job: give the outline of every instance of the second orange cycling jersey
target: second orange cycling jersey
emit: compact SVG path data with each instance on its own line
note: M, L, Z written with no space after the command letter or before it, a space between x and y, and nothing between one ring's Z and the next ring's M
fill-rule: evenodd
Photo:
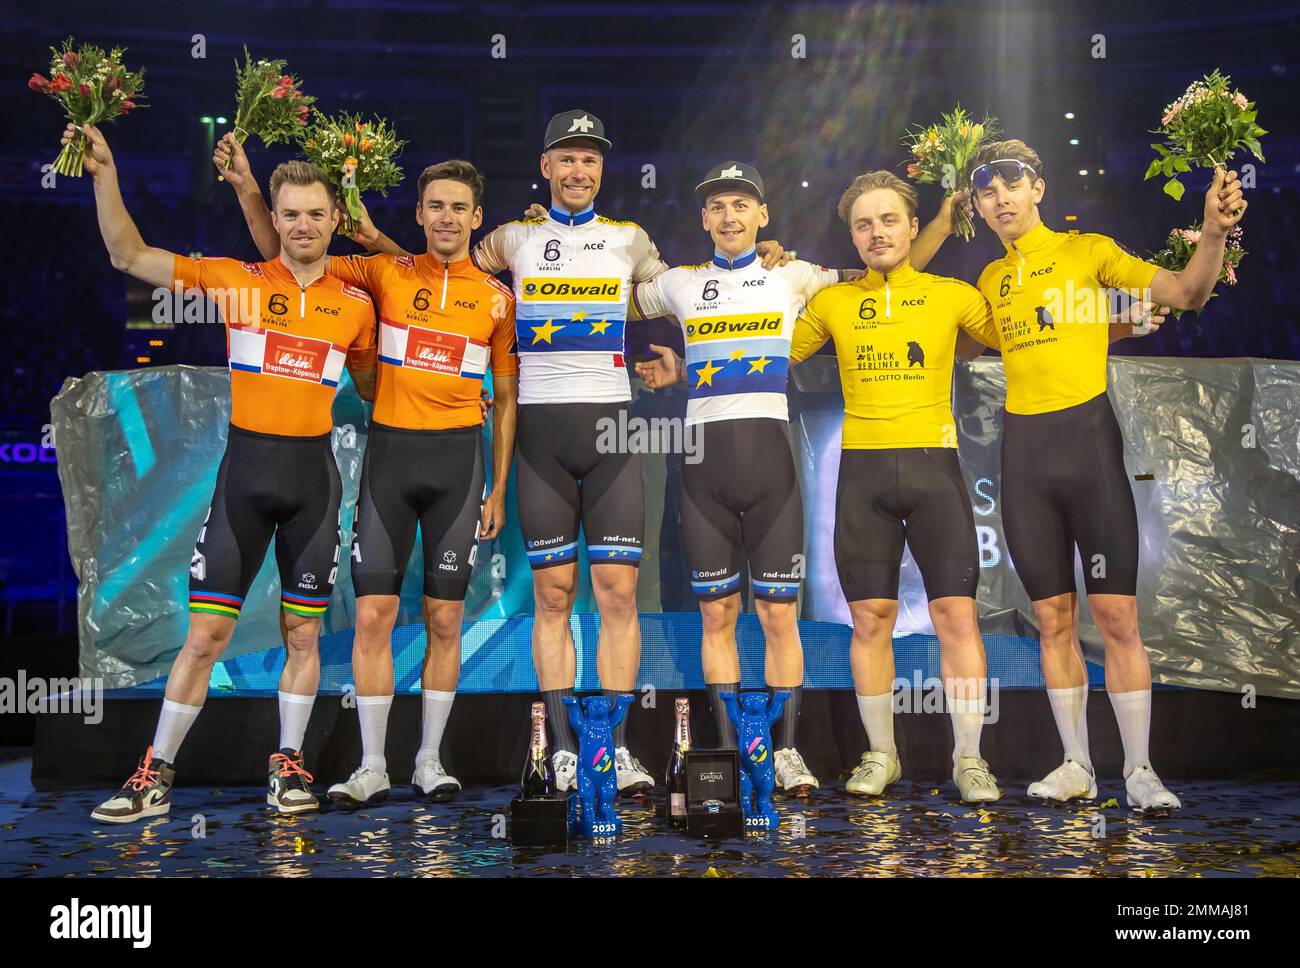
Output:
M182 287L201 289L222 309L227 327L233 426L253 432L284 436L316 436L329 433L333 427L332 403L345 363L352 369L373 367L375 336L374 310L368 294L326 274L303 287L278 258L269 262L249 263L227 258L191 258L178 256L173 259L173 280Z
M474 266L470 258L448 263L429 253L413 256L373 255L330 258L329 273L369 291L379 306L378 372L374 419L378 424L405 429L444 429L481 424L479 392L489 364L495 377L517 374L514 296L507 287Z

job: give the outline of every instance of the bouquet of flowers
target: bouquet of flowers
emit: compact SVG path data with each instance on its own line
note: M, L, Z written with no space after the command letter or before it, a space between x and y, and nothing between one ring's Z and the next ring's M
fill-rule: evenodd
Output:
M1151 131L1164 137L1164 142L1151 144L1158 156L1147 169L1146 180L1161 175L1167 178L1162 190L1176 200L1181 200L1185 189L1176 176L1195 167L1222 168L1237 151L1246 150L1260 161L1264 160L1259 139L1267 132L1256 123L1255 103L1248 101L1243 93L1231 88L1230 77L1223 75L1216 69L1213 73L1191 84L1181 97L1165 108L1159 128Z
M987 117L978 123L959 105L950 113L941 114L941 122L927 126L915 126L905 137L903 143L910 151L912 159L907 166L907 176L921 184L938 182L945 187L947 196L970 189L969 172L970 163L986 145L994 141L998 133L996 118ZM968 212L959 205L953 212L954 232L968 242L974 235L974 225Z
M233 133L242 146L250 134L256 134L265 145L288 141L308 123L309 106L316 100L301 93L299 79L285 72L286 61L261 59L254 62L245 46L245 64L236 63L237 105Z
M35 72L28 81L29 90L50 95L62 105L68 119L79 126L94 125L117 118L142 105L143 71L135 72L127 70L122 61L124 49L114 48L107 53L98 46L86 44L74 49L72 38L67 38L60 49L51 47L50 78ZM53 166L54 171L62 175L80 177L83 172L83 158L86 145L84 134L78 133L61 151Z
M300 146L305 158L322 169L338 189L344 208L340 231L347 236L355 234L361 215L360 198L363 191L375 190L386 197L387 189L400 183L403 171L394 161L406 142L398 139L388 121L383 119L363 120L361 116L344 113L329 117L316 110L310 124L300 135Z
M1167 237L1164 248L1152 255L1151 261L1163 268L1176 272L1185 268L1195 252L1201 238L1201 223L1195 223L1191 227L1172 230ZM1237 283L1237 268L1246 254L1241 244L1242 230L1239 224L1229 231L1226 241L1223 263L1218 280L1231 286ZM1181 318L1182 312L1174 310L1175 319ZM1212 293L1210 298L1217 294Z

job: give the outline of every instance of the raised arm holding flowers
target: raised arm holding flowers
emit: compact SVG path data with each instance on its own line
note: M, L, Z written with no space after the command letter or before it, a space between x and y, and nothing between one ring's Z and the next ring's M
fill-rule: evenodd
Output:
M96 45L86 44L74 49L72 38L67 38L60 49L51 47L50 78L35 72L28 81L29 90L50 95L63 106L66 116L76 128L75 135L66 141L52 169L59 174L80 178L83 171L83 158L88 145L82 128L112 120L142 106L143 71L131 72L122 63L124 48L114 48L107 53Z
M237 106L232 136L242 145L251 134L256 134L265 145L291 141L308 122L310 106L316 99L301 93L301 81L286 71L286 60L254 60L244 47L245 64L236 63Z
M1201 80L1192 83L1178 99L1166 106L1159 127L1152 132L1163 136L1164 142L1151 144L1159 157L1152 161L1145 175L1147 180L1162 175L1167 179L1162 190L1176 200L1181 200L1185 190L1177 175L1199 167L1222 171L1234 154L1244 150L1263 162L1260 138L1268 133L1257 124L1255 103L1248 101L1242 92L1231 87L1230 78L1216 70Z
M952 112L941 114L941 122L927 126L916 126L906 136L903 143L910 151L911 159L907 165L907 176L919 184L940 183L946 190L944 204L950 212L953 232L967 242L975 235L968 201L970 192L969 170L971 162L987 144L995 140L998 133L997 119L986 116L983 122L977 122L959 104Z
M343 209L340 233L355 236L363 216L361 192L375 190L386 197L388 189L401 183L402 169L393 161L406 143L397 138L389 122L383 119L363 120L361 116L343 113L329 118L316 110L310 125L303 130L299 140L304 157L320 167L335 183Z

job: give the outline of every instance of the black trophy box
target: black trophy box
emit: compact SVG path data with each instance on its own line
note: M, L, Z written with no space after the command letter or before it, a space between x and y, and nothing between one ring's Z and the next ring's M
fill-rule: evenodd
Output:
M556 799L516 799L511 802L511 816L510 837L512 845L518 847L565 847L568 841L568 798Z
M744 827L739 805L739 757L737 749L723 749L717 750L695 749L686 754L687 832L690 836L718 839L743 836Z

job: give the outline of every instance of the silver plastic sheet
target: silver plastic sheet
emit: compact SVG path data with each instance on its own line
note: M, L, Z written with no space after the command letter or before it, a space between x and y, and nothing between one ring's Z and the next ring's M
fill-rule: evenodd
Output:
M61 484L67 508L69 550L77 576L81 675L103 678L108 688L127 687L166 674L185 638L188 626L188 578L194 543L207 511L226 440L230 413L229 372L221 368L167 366L139 370L91 374L67 380L51 406ZM533 612L531 573L517 519L512 475L506 498L506 525L498 539L482 543L466 599L466 619L500 619ZM368 427L368 410L345 373L334 402L332 446L343 485L341 514L344 537L341 560L347 561ZM659 533L672 553L677 515L665 516L666 460L652 454L644 461L648 536L638 587L638 606L646 613L672 607L660 597ZM271 549L246 596L235 633L222 658L229 659L279 646L279 581ZM423 556L420 540L414 542L400 596L397 625L422 624ZM322 627L325 634L353 627L355 607L350 568L341 566ZM684 410L684 395L640 394L632 410ZM575 601L576 612L595 612L589 569L583 566ZM490 422L484 433L484 454L492 455Z
M229 372L220 368L169 366L123 372L95 373L67 380L51 405L61 485L67 510L69 552L77 575L81 676L102 677L109 688L133 685L166 672L184 640L188 622L189 565L195 540L209 505L230 420ZM280 643L279 591L273 553L268 555L246 599L227 658ZM364 445L363 406L353 391L338 395L332 444L344 484L344 504L350 509L355 503ZM324 630L351 627L354 613L349 579L345 577L334 591Z
M1115 358L1110 362L1111 398L1126 440L1126 459L1142 532L1139 616L1157 682L1235 691L1249 685L1262 694L1300 698L1300 362ZM78 601L82 673L125 687L165 673L185 637L188 563L211 493L229 419L229 377L223 369L173 366L70 378L52 404L59 472L67 508L69 550L79 579ZM1005 387L1000 360L988 358L958 365L953 392L961 455L981 544L980 626L988 633L1035 634L1032 610L1005 548L999 509L999 445ZM848 615L835 573L831 542L842 405L834 360L817 356L793 370L791 428L805 500L807 563L802 618L847 623ZM660 453L644 456L647 510L646 545L637 592L642 611L694 611L680 568L678 469ZM478 562L467 601L467 618L496 618L532 612L531 584L510 490L507 531ZM335 401L333 447L344 485L344 533L352 520L366 435L365 407L346 384ZM270 555L247 598L228 658L279 644L278 583ZM920 577L909 554L902 571L898 635L932 632ZM326 618L325 632L352 627L354 611L349 571L343 567ZM420 621L421 558L417 541L402 596L401 623ZM684 396L638 392L632 411L679 416ZM1081 636L1090 659L1102 661L1101 642L1084 603ZM594 611L585 567L576 610Z
M1300 698L1300 362L1117 357L1109 362L1110 397L1126 442L1125 460L1136 503L1141 537L1138 594L1140 629L1157 682L1232 691L1250 687L1262 694ZM980 534L981 580L978 601L983 631L1037 635L1032 609L1007 553L1000 516L999 455L1005 382L1000 359L989 357L956 366L954 397L960 456ZM835 581L831 547L834 499L842 402L833 358L816 357L793 371L800 401L799 446L807 512L809 586L805 591L804 617L849 623L847 607ZM918 569L908 553L901 575L899 633L933 633ZM1101 639L1082 596L1080 638L1091 661L1104 661ZM1076 585L1084 589L1082 569L1076 556Z

